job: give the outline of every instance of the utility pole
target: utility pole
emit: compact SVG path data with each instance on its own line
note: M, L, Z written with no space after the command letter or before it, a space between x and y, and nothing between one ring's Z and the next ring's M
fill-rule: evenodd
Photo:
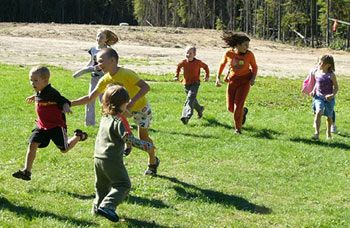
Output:
M327 47L329 47L330 43L330 33L329 29L330 31L329 24L329 20L330 14L329 16L330 8L330 0L327 0L327 21L326 40Z

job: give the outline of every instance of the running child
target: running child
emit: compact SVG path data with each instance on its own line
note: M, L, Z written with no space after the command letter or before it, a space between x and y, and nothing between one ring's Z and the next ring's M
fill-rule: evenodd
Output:
M184 77L182 81L187 97L183 108L181 120L185 126L193 115L193 110L196 110L198 114L198 118L202 118L204 109L204 106L200 105L197 99L197 96L200 84L200 69L203 68L206 74L204 78L204 82L209 80L209 69L207 65L200 60L195 58L196 54L196 47L190 46L185 49L186 59L182 60L177 66L176 75L174 79L177 81L179 80L179 75L182 68L183 68L183 73Z
M76 100L72 101L72 106L80 105L88 103L95 99L106 90L108 84L118 84L124 86L128 92L131 98L127 106L127 110L129 117L133 117L134 121L138 126L138 137L143 140L153 144L152 140L149 136L148 128L149 129L152 117L152 113L151 108L145 96L150 89L149 85L144 80L140 79L134 71L124 68L118 66L119 57L116 51L111 48L105 48L100 51L97 56L98 67L102 69L105 74L99 81L95 89L87 95L79 98ZM148 167L145 172L145 175L156 175L160 161L156 156L155 151L155 147L152 147L148 152L149 157L148 162Z
M118 42L118 38L116 34L111 31L107 29L101 29L97 31L96 40L96 45L90 48L88 52L90 55L90 60L87 65L74 73L72 77L77 78L87 73L91 73L91 76L89 88L89 92L93 91L97 84L99 80L104 74L101 69L99 69L96 57L97 53L103 48L109 47L113 45ZM85 105L85 126L93 126L96 124L95 117L95 100ZM99 102L101 102L102 94L99 97Z
M327 139L331 139L332 137L331 133L332 119L335 103L335 97L339 89L336 77L334 73L335 69L334 58L330 55L323 55L320 60L319 66L314 73L315 79L315 85L313 91L310 93L313 97L313 103L312 105L315 111L314 125L315 131L313 138L315 140L319 140L321 117L323 115L327 117L327 131L326 133Z
M13 172L13 177L29 181L31 178L32 167L36 154L38 148L44 148L48 146L51 139L61 152L65 153L72 149L78 142L86 140L88 136L87 133L78 129L74 131L74 136L68 140L67 135L67 129L66 120L64 112L70 112L69 105L71 104L69 100L62 96L57 90L53 88L49 82L50 72L48 68L41 66L31 68L29 75L29 79L33 88L36 92L36 96L31 96L26 99L28 103L35 101L35 107L37 115L36 127L32 132L32 134L29 140L29 144L25 160L24 168L14 173Z
M222 37L225 42L230 48L225 53L219 67L216 79L216 86L221 86L221 82L220 77L227 63L229 63L229 72L224 80L228 83L226 95L227 105L228 110L233 113L233 116L235 128L235 133L241 134L242 123L248 110L244 110L244 104L249 92L250 87L254 85L258 69L253 52L249 50L248 51L250 39L245 33L235 32L225 32Z
M95 185L96 195L94 200L92 213L103 216L112 221L117 222L119 218L116 212L116 208L125 198L129 192L131 187L131 183L123 161L124 149L125 144L130 144L146 151L151 149L153 146L152 144L133 137L128 122L122 113L126 111L130 98L125 88L118 85L110 85L104 93L102 101L102 115L99 130L96 138L94 155Z

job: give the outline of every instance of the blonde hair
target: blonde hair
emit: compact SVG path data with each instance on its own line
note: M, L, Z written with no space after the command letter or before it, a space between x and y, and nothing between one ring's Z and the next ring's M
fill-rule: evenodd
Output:
M102 100L102 114L105 115L115 115L122 112L120 108L120 106L128 102L129 102L130 98L128 93L126 89L123 87L118 85L110 84L109 84L107 89L104 94Z
M98 33L102 33L106 35L106 44L109 46L116 44L119 40L118 36L115 33L108 29L102 28L98 30Z
M31 69L29 73L29 75L37 74L40 78L45 79L49 79L50 77L50 72L48 68L44 66L36 66L32 68Z

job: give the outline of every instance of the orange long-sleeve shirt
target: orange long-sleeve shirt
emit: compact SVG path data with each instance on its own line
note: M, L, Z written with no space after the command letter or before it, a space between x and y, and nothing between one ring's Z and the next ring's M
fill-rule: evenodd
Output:
M181 70L181 68L183 68L184 80L181 82L185 85L189 85L194 83L200 81L200 69L202 68L205 70L206 74L206 78L209 78L209 70L208 65L202 62L201 60L195 59L194 60L189 62L187 59L185 59L178 64L176 72L176 77L179 78L179 74Z
M250 51L249 50L244 54L240 54L236 53L233 49L229 49L224 55L220 63L219 69L218 71L218 75L221 75L227 63L229 63L230 64L229 69L229 76L230 78L238 76L243 76L248 75L251 71L253 74L253 76L256 76L258 68L255 59L254 54Z

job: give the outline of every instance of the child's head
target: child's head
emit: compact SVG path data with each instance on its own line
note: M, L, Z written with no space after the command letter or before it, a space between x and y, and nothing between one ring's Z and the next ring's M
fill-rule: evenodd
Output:
M124 87L118 85L110 84L106 91L105 92L102 99L102 113L105 115L116 115L116 114L124 112L128 103L130 99L129 95L127 91Z
M109 46L113 45L119 41L117 40L119 40L117 35L111 31L107 29L99 29L96 36L96 40L99 46Z
M246 33L238 32L227 31L223 33L222 38L229 47L236 48L241 53L246 53L249 47L250 38L245 34Z
M334 72L335 70L335 65L333 56L326 54L328 55L325 55L321 56L320 60L319 61L320 68L325 72Z
M186 56L186 58L190 61L192 61L196 55L196 47L194 46L187 46L185 50Z
M110 48L103 48L97 55L97 59L98 65L104 73L107 73L113 71L118 64L119 59L119 55L118 54L114 49Z
M43 66L36 66L32 68L29 73L29 79L33 88L37 92L41 91L49 84L50 72L48 68Z

